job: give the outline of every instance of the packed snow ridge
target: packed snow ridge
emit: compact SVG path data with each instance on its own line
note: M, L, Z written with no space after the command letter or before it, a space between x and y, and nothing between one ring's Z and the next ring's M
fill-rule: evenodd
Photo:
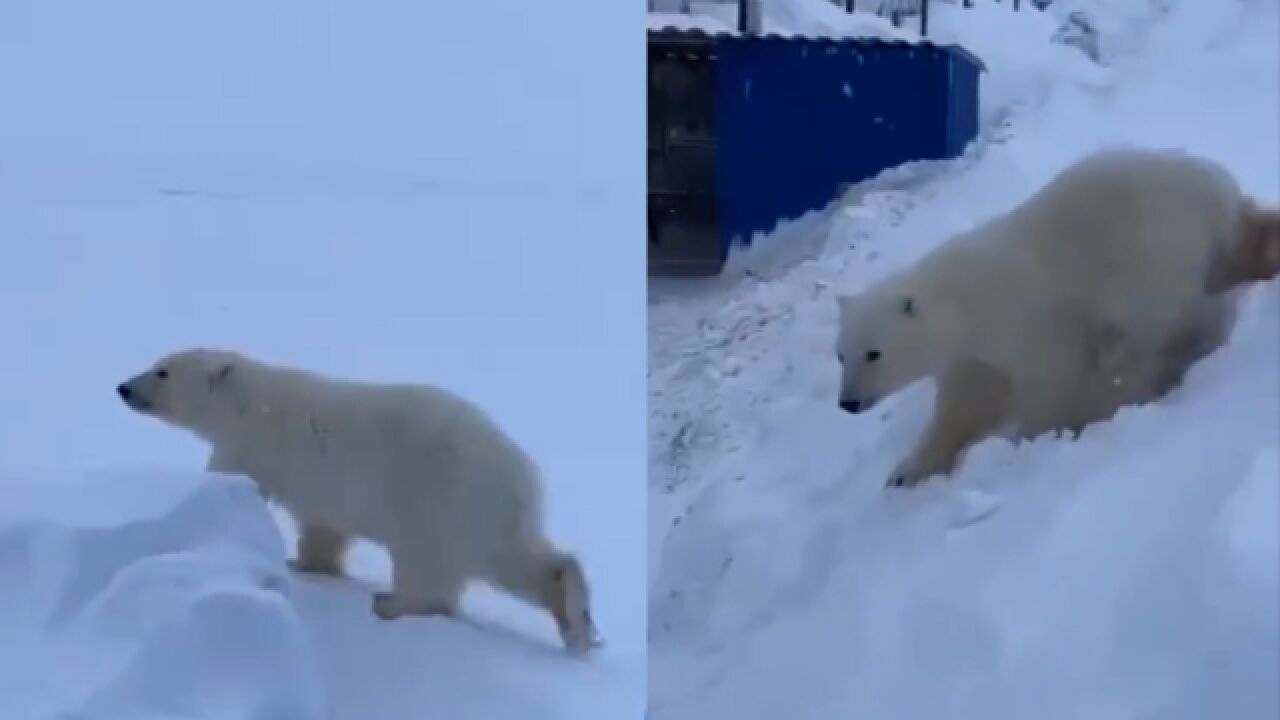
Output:
M250 481L241 477L139 470L66 476L0 478L0 585L8 589L0 597L0 691L7 717L103 720L118 718L202 717L298 720L325 717L326 698L310 642L290 599L291 587L281 535Z

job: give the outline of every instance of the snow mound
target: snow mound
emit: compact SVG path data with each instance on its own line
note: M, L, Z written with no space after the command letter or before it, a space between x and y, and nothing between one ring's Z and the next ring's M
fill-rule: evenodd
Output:
M259 720L324 718L326 699L307 635L291 603L280 535L252 485L246 479L193 472L115 471L64 477L7 477L0 481L0 582L7 590L0 595L0 691L7 717L85 720L168 717Z
M959 45L981 59L987 71L980 79L980 126L987 127L1021 108L1037 108L1044 103L1054 89L1066 83L1093 88L1105 87L1112 80L1110 71L1093 63L1078 49L1053 41L1061 22L1055 18L1028 7L1014 12L1010 3L991 0L977 0L970 9L958 4L936 4L931 12L929 39L934 43Z

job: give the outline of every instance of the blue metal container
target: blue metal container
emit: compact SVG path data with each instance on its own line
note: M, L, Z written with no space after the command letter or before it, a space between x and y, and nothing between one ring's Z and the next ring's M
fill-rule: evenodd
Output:
M956 158L977 134L979 60L959 48L872 40L789 39L776 36L723 36L718 43L719 68L716 103L718 120L716 178L720 208L721 237L749 242L753 232L771 230L780 220L791 219L828 204L841 184L868 179L884 170L914 160Z
M655 191L670 199L679 194L670 188L705 186L707 180L682 184L675 181L689 164L690 147L701 148L700 178L714 177L714 188L699 187L699 194L715 204L695 214L716 238L720 266L732 241L749 243L752 235L829 204L842 184L865 180L887 169L910 161L955 158L977 136L980 60L960 47L877 40L749 36L665 30L650 32L650 73L655 73L655 42L665 48L703 46L703 78L711 69L713 80L699 85L715 95L693 124L701 128L697 143L681 143L669 117L652 109L662 91L650 82L650 236L662 235L660 214L653 213ZM687 98L680 103L686 125L689 111ZM703 275L718 272L719 266L704 268ZM693 84L681 83L684 99Z

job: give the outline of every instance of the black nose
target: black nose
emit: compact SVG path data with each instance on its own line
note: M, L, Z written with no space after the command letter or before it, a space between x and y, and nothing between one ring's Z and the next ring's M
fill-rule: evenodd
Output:
M120 384L116 389L117 392L122 399L127 400L131 397L131 390L127 384Z
M859 413L863 408L863 403L858 400L841 400L840 405L841 409L848 413L855 414Z

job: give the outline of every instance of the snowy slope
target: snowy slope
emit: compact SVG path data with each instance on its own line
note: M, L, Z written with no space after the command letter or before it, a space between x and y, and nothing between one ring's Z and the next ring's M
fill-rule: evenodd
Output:
M7 718L65 717L86 720L168 716L241 718L321 718L326 698L306 630L288 601L292 583L282 569L284 554L279 534L248 480L204 475L198 472L162 472L131 469L107 473L8 477L0 481L0 581L7 590L0 599L0 693Z
M558 3L555 14L524 4L418 3L407 0L185 4L132 0L107 4L22 0L0 4L0 233L6 253L0 268L0 325L13 343L0 359L11 411L0 415L0 463L17 482L142 466L176 471L202 468L207 451L197 440L126 410L112 392L116 384L171 349L198 344L236 347L263 357L348 377L438 382L478 401L538 460L547 476L550 533L584 562L605 647L585 662L565 656L550 618L480 589L463 603L472 622L414 619L381 624L369 612L369 592L388 583L386 554L367 544L354 549L348 583L295 578L292 610L312 650L301 684L325 688L330 718L639 717L644 698L643 396L637 384L642 359L643 157L619 138L642 137L641 50L620 54L616 38L636 33L643 18L585 0ZM282 717L253 713L248 685L241 717ZM261 683L283 682L281 671L263 672ZM127 526L138 519L124 514L103 520Z
M982 80L1009 108L968 156L955 162L901 169L855 190L828 212L778 229L717 284L655 283L650 294L651 521L650 708L654 720L704 718L991 718L1273 718L1280 712L1280 600L1276 505L1280 484L1280 288L1273 282L1248 289L1231 343L1196 367L1182 388L1155 406L1128 409L1074 443L1048 437L1017 447L994 440L979 445L953 480L893 494L881 489L885 475L924 427L933 392L927 384L906 391L873 417L850 417L837 409L833 291L856 288L912 260L951 234L1016 204L1077 156L1105 143L1183 146L1227 163L1251 193L1280 202L1280 56L1275 2L1183 2L1111 3L1108 72L1088 78L1070 69L1041 83L997 68ZM1043 57L1045 48L1016 46L1000 54ZM807 248L799 258L783 242Z

